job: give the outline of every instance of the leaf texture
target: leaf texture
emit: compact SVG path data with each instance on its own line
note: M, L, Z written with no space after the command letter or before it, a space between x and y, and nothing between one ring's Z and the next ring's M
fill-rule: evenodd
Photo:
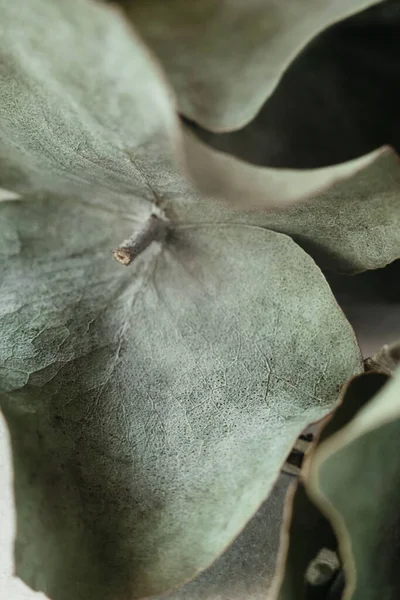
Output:
M289 66L273 93L248 125L236 131L225 133L213 133L184 118L185 122L203 140L216 149L236 156L253 164L277 168L308 169L341 163L363 155L375 149L388 144L400 152L400 130L397 115L400 98L397 82L400 75L399 57L400 53L400 7L397 0L385 0L347 18L324 30L306 46Z
M0 0L0 186L14 191L28 193L45 191L67 196L76 194L110 199L121 194L136 197L136 203L154 199L148 180L155 182L165 179L178 143L174 102L161 72L140 40L135 37L116 10L90 0L38 0L33 3L29 0L12 3Z
M252 226L173 226L166 245L155 243L127 269L110 259L110 250L138 224L103 207L76 200L63 203L58 198L1 203L0 235L15 236L6 260L1 263L0 372L2 407L10 431L14 463L17 522L16 558L18 575L54 600L122 599L163 593L187 581L212 563L233 540L269 494L293 442L308 423L324 416L335 404L340 386L362 367L360 351L351 328L335 302L328 285L313 261L289 237Z
M378 151L360 159L341 165L307 171L263 168L254 166L213 150L187 136L187 147L195 173L194 177L204 192L221 200L209 204L209 214L204 207L192 206L182 209L182 219L196 218L256 224L289 235L311 255L321 267L352 274L382 267L400 257L400 168L398 156L390 151ZM228 206L227 198L238 206Z
M201 191L227 197L249 209L255 204L267 207L284 205L305 199L369 164L380 151L342 165L307 172L273 169L267 171L217 153L208 153L206 147L193 147L189 140L183 143L180 126L175 113L175 102L161 69L115 7L91 0L39 0L34 5L28 0L15 4L0 0L0 185L9 190L27 195L49 193L65 198L79 196L91 200L100 198L110 206L122 196L130 200L130 212L142 217L149 201L162 203L164 196L181 194L187 172L204 186ZM155 23L160 16L154 11ZM29 34L25 28L29 20ZM178 171L182 180L178 185Z
M167 596L163 596L162 600L242 600L246 598L253 600L264 600L270 588L275 570L283 508L285 503L289 484L293 482L293 476L283 473L279 477L270 495L235 540L213 564L192 581L186 584L179 590Z

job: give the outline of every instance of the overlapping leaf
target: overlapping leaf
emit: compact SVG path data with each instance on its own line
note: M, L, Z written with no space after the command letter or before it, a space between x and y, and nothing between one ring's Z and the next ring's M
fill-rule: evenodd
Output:
M114 10L86 0L42 0L13 4L0 0L1 32L0 185L24 193L24 200L0 203L0 372L1 400L12 440L17 510L16 572L28 583L56 600L121 600L165 592L195 576L218 557L265 500L296 437L308 422L318 419L334 406L340 386L363 366L355 337L315 263L289 238L249 222L217 221L203 222L211 204L201 204L174 166L181 158L174 106L160 72ZM129 270L112 261L111 251L156 208L170 218L170 236L163 246L153 243Z
M117 0L123 6L133 23L160 60L173 84L182 113L208 129L216 131L236 129L244 125L253 118L277 84L282 74L297 54L312 37L332 23L375 3L375 0L312 0L277 2L270 0L231 1L221 0L184 1L180 0Z
M400 6L397 0L384 0L327 28L311 41L289 66L275 90L252 121L240 130L224 133L213 133L185 119L198 136L216 149L236 156L259 166L308 169L341 163L363 155L388 143L400 151L400 129L397 116L400 97L398 82L400 74L399 54L400 50Z
M310 258L286 236L255 227L229 226L175 227L167 248L151 247L129 270L110 258L110 249L129 234L132 223L98 207L75 201L44 200L2 203L0 236L13 230L15 242L1 268L1 360L2 405L10 430L13 448L18 519L17 571L27 582L56 599L124 598L159 593L182 583L210 564L241 529L268 494L291 445L306 424L324 415L335 403L339 387L361 367L361 356L352 331L338 307L321 273Z
M385 374L375 372L361 375L353 379L345 389L342 396L342 402L333 415L320 432L317 448L312 451L303 474L304 483L299 483L288 502L286 518L282 528L280 555L280 564L275 582L273 596L281 600L311 600L313 592L317 592L316 587L307 585L306 575L310 565L320 552L325 549L337 550L337 541L331 523L310 498L309 481L307 475L309 469L319 452L318 448L326 440L346 426L357 414L383 387L389 379ZM351 487L343 488L342 492L351 495L354 483ZM326 598L328 593L326 589L321 597Z
M78 192L93 196L101 194L107 198L117 194L128 194L141 198L154 199L146 181L167 178L165 164L173 160L177 142L177 128L173 101L160 71L142 44L129 29L117 11L89 0L46 0L11 2L0 0L0 186L12 190L31 192L35 190L55 191L66 196Z
M331 520L339 539L339 545L344 563L347 584L344 594L345 600L377 600L381 598L388 600L398 598L400 587L398 564L399 544L399 532L398 495L400 470L398 456L398 447L400 415L400 375L397 371L392 379L365 408L360 411L353 421L322 444L311 463L309 489L314 500Z
M313 200L284 211L265 216L265 225L269 228L289 234L309 252L320 265L343 272L354 273L383 267L400 257L400 164L398 156L388 153L348 180L338 184L324 193L316 196Z
M215 186L230 184L223 191L233 202L239 195L246 209L250 207L255 197L264 206L273 206L303 199L360 169L374 159L374 154L344 165L303 173L292 171L271 170L266 177L225 164L223 160L200 156L186 145L184 157L173 98L161 72L132 30L114 8L87 0L39 0L34 5L28 0L24 0L18 5L1 0L0 5L0 172L0 186L21 193L50 192L65 196L77 194L90 198L101 198L109 204L122 195L135 198L135 211L139 213L139 205L154 199L154 188L161 195L182 194L175 171L188 166L192 175L199 175L198 181L215 181Z
M282 170L257 167L211 149L187 135L186 143L196 177L205 192L215 196L226 196L235 200L243 210L233 210L221 203L214 203L208 216L204 211L202 217L221 221L232 221L257 224L290 235L311 254L321 266L344 272L353 273L382 267L400 257L400 166L398 156L389 151L378 151L355 161L332 167L307 171ZM306 198L313 195L311 200L293 206L295 199ZM200 208L190 206L187 218L196 210L200 215ZM332 188L322 193L318 191L333 184L339 180ZM246 213L246 207L259 209ZM260 210L263 206L269 208L268 212ZM200 157L198 163L194 159L195 155Z
M310 589L306 578L307 570L323 548L335 549L336 540L329 522L311 502L302 484L298 483L291 492L287 499L288 504L282 528L281 541L279 553L278 567L276 571L272 595L280 600L311 600L309 595Z

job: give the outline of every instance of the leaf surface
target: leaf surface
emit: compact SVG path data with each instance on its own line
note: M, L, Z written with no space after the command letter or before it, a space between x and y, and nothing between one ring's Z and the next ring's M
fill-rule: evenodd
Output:
M7 259L1 263L0 373L2 405L12 440L18 520L16 549L17 573L34 588L44 590L54 600L122 599L162 593L192 578L217 558L257 510L269 493L293 442L308 423L324 416L335 404L339 388L362 367L360 352L352 331L316 264L288 237L253 226L174 224L165 246L154 243L127 269L111 259L110 251L138 225L126 219L126 207L121 200L121 216L101 206L70 199L66 204L55 198L0 203L0 236L9 236Z
M240 128L251 120L274 89L286 68L311 38L331 24L375 3L374 0L312 0L277 2L273 0L250 0L246 2L222 0L185 1L181 0L119 0L135 26L161 61L175 89L181 112L204 127L217 132Z
M0 186L18 192L47 191L67 196L77 194L108 199L123 193L137 198L136 202L154 199L150 183L167 178L166 164L170 166L177 146L177 127L173 100L159 68L116 10L90 0L38 0L33 3L29 0L16 3L0 0Z
M342 165L312 170L270 169L251 165L222 153L210 149L186 135L188 152L194 171L194 177L204 192L216 198L220 198L220 202L209 203L209 215L204 207L190 205L182 208L182 219L200 218L219 221L251 223L290 235L323 267L346 273L355 273L370 269L380 268L400 257L400 165L398 156L389 151L379 151ZM237 206L229 206L227 199Z
M400 522L398 512L398 495L400 471L398 463L398 445L400 421L400 374L397 370L392 378L366 406L359 411L353 420L335 434L329 437L323 442L310 463L308 489L314 501L331 521L339 540L339 547L344 564L346 586L343 596L345 600L374 600L381 598L388 600L398 598L400 587L398 564ZM382 373L372 375L383 377Z
M159 67L116 9L91 0L39 0L34 5L28 0L16 4L0 0L0 186L21 194L50 193L68 198L78 196L91 200L101 198L104 205L111 205L123 196L130 201L130 212L142 216L149 201L162 202L163 197L181 193L177 172L186 177L186 167L193 176L225 192L231 200L244 199L246 208L256 201L265 206L275 206L307 198L317 190L327 187L337 180L348 176L375 158L373 154L344 165L308 172L270 170L265 177L249 165L225 164L225 157L203 156L183 143L172 94ZM25 28L29 21L29 34Z

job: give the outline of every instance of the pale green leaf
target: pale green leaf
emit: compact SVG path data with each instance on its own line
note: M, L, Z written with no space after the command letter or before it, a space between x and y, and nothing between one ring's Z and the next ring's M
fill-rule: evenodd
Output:
M307 474L312 465L317 447L349 423L374 395L378 393L388 380L387 375L380 373L367 373L353 378L342 392L341 403L337 409L319 429L318 440L307 456L302 475L306 485L299 483L288 497L285 517L282 528L279 567L274 584L273 598L280 600L311 600L311 594L318 591L319 586L311 586L307 581L307 574L312 564L324 549L337 550L337 540L331 524L327 518L310 499L308 491L308 481ZM327 593L323 584L321 598L327 598ZM353 489L348 486L347 493L351 494Z
M12 440L17 510L16 572L34 588L44 590L53 600L122 600L164 592L195 576L217 558L248 521L268 495L293 442L307 424L331 411L343 383L363 366L353 332L315 263L289 237L254 226L174 224L165 246L154 243L127 269L111 259L111 249L128 236L134 224L126 218L127 206L121 201L121 217L101 205L55 199L1 203L0 235L15 238L7 260L1 263L0 366L3 408Z
M159 68L116 10L89 0L22 0L15 2L0 0L0 186L13 190L27 192L46 190L67 196L77 193L93 197L101 196L107 200L118 194L128 194L141 199L154 200L151 183L167 178L165 164L170 164L178 142L173 100Z
M154 51L164 67L175 89L181 112L204 127L216 131L237 129L251 120L271 93L290 63L311 38L331 24L373 4L375 0L289 0L282 2L271 0L188 0L117 0L118 4L124 6L135 27Z
M241 211L222 203L212 203L209 215L199 206L187 208L188 213L182 212L182 218L186 219L195 212L207 219L252 223L287 234L309 252L320 266L342 272L353 273L382 267L400 257L400 165L398 156L388 150L375 152L354 161L331 167L309 170L272 169L254 166L206 147L191 136L186 136L186 143L194 177L203 191L213 196L232 199L242 207ZM294 205L299 199L308 201Z
M308 482L308 489L314 501L331 521L339 540L339 547L343 561L346 579L346 588L343 596L344 600L397 600L400 592L400 581L398 565L400 522L398 510L400 475L398 444L400 433L400 372L396 371L393 377L367 405L361 409L350 423L324 441L311 461Z
M323 267L353 274L362 271L384 267L400 257L400 164L398 156L388 153L346 181L340 183L309 201L284 211L265 216L264 225L270 228L290 235Z
M147 209L146 202L183 194L175 172L184 169L186 161L192 175L202 168L201 179L218 185L221 180L230 181L229 197L233 200L246 198L246 208L256 196L265 205L273 206L306 198L315 191L349 175L371 161L375 155L367 156L345 165L304 173L273 170L259 182L253 171L241 173L233 164L235 177L231 176L232 168L213 158L205 163L187 147L185 159L173 98L160 70L129 26L115 8L88 0L39 0L33 4L30 0L23 0L17 4L0 0L0 186L21 193L50 192L67 197L77 195L88 199L101 198L104 205L111 205L123 194L132 213L143 214Z
M310 586L307 580L307 574L313 562L323 550L327 548L333 551L336 547L336 540L329 522L311 502L301 482L294 485L287 499L287 504L282 527L278 566L273 584L272 597L281 600L310 600Z
M323 31L309 43L288 67L274 92L247 126L233 132L213 133L186 119L185 120L200 138L218 150L232 154L253 164L278 168L308 169L341 163L363 155L388 143L400 151L400 135L397 114L400 101L399 76L399 62L393 59L400 54L400 6L398 0L386 0L341 21Z

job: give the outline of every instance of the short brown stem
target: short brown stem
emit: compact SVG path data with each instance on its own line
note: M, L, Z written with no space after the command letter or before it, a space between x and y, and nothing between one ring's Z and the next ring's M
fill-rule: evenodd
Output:
M127 266L131 264L135 258L139 255L154 241L161 241L164 239L168 229L168 221L164 218L153 213L143 224L142 228L116 248L113 253L114 258L120 263Z

